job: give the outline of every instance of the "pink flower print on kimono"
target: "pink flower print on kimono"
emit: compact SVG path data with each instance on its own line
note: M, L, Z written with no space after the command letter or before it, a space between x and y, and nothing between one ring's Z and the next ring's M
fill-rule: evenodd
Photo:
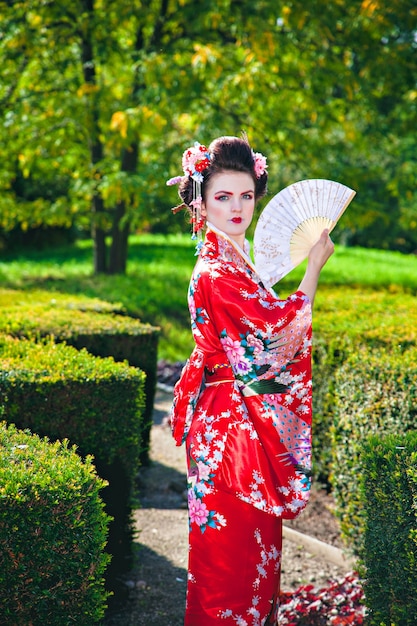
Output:
M200 498L196 497L194 491L190 491L188 498L188 505L190 524L196 523L198 527L202 527L202 532L204 532L207 523L209 518L209 512L205 504Z
M191 457L188 473L188 506L190 531L192 528L193 524L197 525L203 534L208 527L215 529L219 529L227 524L224 517L215 511L209 511L204 501L204 495L211 492L214 484L213 481L214 473L212 473L208 464L201 460L195 461Z
M235 372L239 375L243 375L249 372L251 368L250 362L245 356L245 349L241 343L237 340L233 340L232 338L228 337L225 331L223 331L220 341L228 359Z
M288 390L288 385L281 382L275 377L267 378L262 378L271 368L270 363L265 363L262 357L268 349L268 345L269 341L262 338L260 334L256 335L250 332L244 334L240 334L239 339L233 340L227 333L226 328L221 332L220 341L230 364L233 370L241 392L244 396L248 396L266 393L286 393Z

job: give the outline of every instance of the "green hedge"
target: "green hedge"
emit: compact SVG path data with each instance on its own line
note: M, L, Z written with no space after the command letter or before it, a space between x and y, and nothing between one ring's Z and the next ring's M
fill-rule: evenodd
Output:
M142 421L142 440L141 463L148 463L149 437L156 384L157 352L159 329L143 323L131 317L112 312L107 312L105 306L100 301L83 298L78 299L62 297L57 300L53 298L46 302L27 304L24 298L13 306L2 306L0 318L0 332L19 337L37 338L52 337L58 342L64 342L78 349L85 348L95 356L112 357L117 361L128 361L130 365L140 368L146 373L145 390L145 402ZM3 290L3 303L7 302L7 294L13 300L9 293Z
M393 435L382 439L375 436L364 443L362 456L363 474L361 482L362 486L365 520L363 555L366 603L369 610L368 622L370 626L415 626L417 622L417 431L403 435Z
M313 408L314 430L313 445L314 473L320 482L327 483L329 479L332 451L329 433L334 421L335 387L337 372L352 355L363 349L376 350L386 348L390 350L396 347L400 350L417 346L417 308L415 304L415 297L409 294L384 291L365 291L353 288L328 288L324 286L319 289L316 299L313 321L314 332L313 351Z
M3 408L3 418L9 422L51 439L67 439L76 444L81 455L93 454L99 475L108 481L109 485L103 492L108 512L115 520L110 527L109 550L114 556L112 567L115 572L126 566L131 548L130 526L131 500L135 478L140 462L141 413L144 402L144 372L125 363L117 363L111 358L102 359L94 357L85 350L78 350L62 343L58 344L50 340L43 343L0 336L0 404Z
M391 349L359 350L356 354L352 354L337 372L335 384L335 404L334 423L331 429L333 460L331 480L336 501L337 513L340 519L342 533L348 544L357 550L361 548L364 526L364 514L363 503L360 491L360 477L363 471L363 444L371 434L381 436L415 431L417 422L417 351L414 347L404 350L395 347Z
M70 448L67 441L52 443L29 433L17 430L14 425L7 425L3 422L0 427L0 623L5 625L66 626L71 623L87 626L96 623L103 617L107 598L103 576L109 559L104 550L106 541L108 519L99 495L104 483L97 475L90 456L81 461L74 448Z
M400 344L404 347L417 344L417 308L415 304L415 296L401 291L376 291L345 287L341 288L335 287L330 289L325 286L319 288L315 301L314 312L314 331L326 339L348 339L360 344L375 347Z
M116 363L113 358L99 359L94 357L85 350L77 350L73 347L48 341L36 343L0 335L0 399L6 420L51 438L68 438L78 446L82 454L92 454L96 457L111 462L116 458L122 458L127 471L131 474L137 470L140 442L141 412L144 400L143 394L144 372L122 363Z

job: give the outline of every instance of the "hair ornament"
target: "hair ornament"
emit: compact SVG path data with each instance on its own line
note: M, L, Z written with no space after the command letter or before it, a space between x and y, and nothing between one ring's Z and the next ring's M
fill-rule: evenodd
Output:
M182 165L184 174L190 176L195 181L199 183L203 183L203 177L202 173L210 164L210 155L205 145L195 142L193 146L184 151L182 159Z
M267 163L266 162L266 157L260 153L252 151L252 154L254 162L254 169L256 177L259 178L265 173L268 167Z
M186 209L188 208L186 204L184 203L182 203L176 206L171 209L172 213L175 214L179 212L184 209Z
M200 234L205 225L205 218L201 217L201 213L202 197L201 194L191 201L190 205L192 208L192 214L191 221L193 229L193 239L197 238L197 235Z
M178 184L182 181L183 176L176 176L174 177L169 179L166 183L167 186L172 186Z
M192 234L192 239L197 239L201 240L202 235L202 231L205 225L205 218L201 214L202 201L201 188L201 182L196 182L193 178L193 199L190 203L191 214Z
M205 224L205 219L201 215L202 196L201 189L201 185L203 181L203 176L202 172L210 165L211 158L206 146L195 141L194 145L185 150L182 157L182 165L184 176L176 176L170 179L165 183L169 186L179 184L185 179L191 178L193 187L193 198L188 208L187 204L183 203L173 208L172 211L175 214L181 210L189 208L191 212L192 239L199 239L197 246L197 252L201 243L201 234Z

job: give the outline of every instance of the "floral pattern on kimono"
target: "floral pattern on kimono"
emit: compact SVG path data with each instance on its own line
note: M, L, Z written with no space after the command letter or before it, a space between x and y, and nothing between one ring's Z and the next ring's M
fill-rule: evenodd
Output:
M210 231L190 283L189 304L196 347L176 385L172 417L173 432L178 445L185 440L193 423L193 437L188 444L188 459L196 498L212 488L213 478L217 475L217 486L264 511L286 518L294 517L305 507L309 495L311 460L311 310L308 298L301 292L294 293L286 300L281 300L262 286L245 258L238 254L227 239ZM209 386L214 384L216 395L222 397L222 406L215 413L207 401L212 395ZM238 463L235 455L240 450Z
M271 545L283 518L294 518L305 506L309 498L311 459L311 306L307 296L299 291L282 300L271 290L265 289L250 260L248 247L243 252L223 233L210 227L191 278L188 298L192 330L196 345L175 388L171 419L173 435L177 444L186 443L189 487L190 559L187 607L192 605L186 624L213 625L219 617L232 623L258 625L264 624L276 601L273 586L279 584L280 536L275 547L276 561L271 560L266 578L273 578L272 587L265 587L260 595L256 594L248 572L247 589L253 589L252 598L247 597L247 615L235 619L239 607L228 605L227 592L214 587L210 593L202 592L208 604L214 603L209 597L219 597L218 605L197 611L201 599L192 587L208 588L212 583L201 557L196 554L206 549L215 552L221 535L231 543L239 530L239 514L252 521L242 541L255 541L245 558L245 568L254 559L251 568L257 570L256 559L262 559L263 552L255 556L261 534ZM239 558L236 553L234 567L240 572ZM232 598L245 593L241 587Z

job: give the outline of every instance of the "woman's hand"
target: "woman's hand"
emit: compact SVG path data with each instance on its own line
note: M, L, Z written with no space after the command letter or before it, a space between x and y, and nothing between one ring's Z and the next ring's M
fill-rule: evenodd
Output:
M311 249L308 258L308 265L304 277L299 286L299 290L306 294L309 298L312 305L314 301L319 279L320 271L334 251L334 245L329 236L329 230L325 229L322 233L319 240Z
M334 244L329 235L329 229L324 229L318 241L311 249L308 258L308 263L317 267L320 271L334 251Z

